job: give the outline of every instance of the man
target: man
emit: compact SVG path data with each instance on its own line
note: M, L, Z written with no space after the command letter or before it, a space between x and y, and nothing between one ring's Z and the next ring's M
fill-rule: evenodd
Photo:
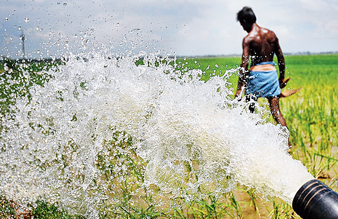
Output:
M260 97L264 97L268 99L271 112L273 117L277 123L287 128L286 122L279 108L279 100L281 93L281 88L286 87L286 81L284 80L285 66L284 56L280 47L278 39L274 32L270 30L261 27L256 24L256 17L253 11L250 7L245 7L237 13L237 19L240 23L245 31L249 34L244 37L242 44L243 49L241 67L239 74L239 78L238 85L235 97L239 97L242 93L243 88L245 88L245 93L247 101L251 99L255 101ZM277 56L279 69L279 80L278 78L276 69L273 61L274 53ZM249 108L252 113L254 110L254 102ZM251 58L251 64L250 71L248 68L250 56Z

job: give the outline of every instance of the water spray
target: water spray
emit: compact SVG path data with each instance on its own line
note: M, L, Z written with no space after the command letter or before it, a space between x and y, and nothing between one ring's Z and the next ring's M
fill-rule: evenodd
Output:
M41 197L50 203L58 203L71 213L84 215L90 218L96 218L102 202L108 210L111 203L105 203L110 197L106 194L111 194L117 204L122 203L111 183L124 181L128 168L124 168L125 158L128 154L125 148L110 151L114 141L124 146L126 137L116 133L127 133L132 141L136 155L144 160L144 186L155 185L160 189L159 197L166 197L166 191L179 196L181 191L180 185L186 183L186 189L197 197L201 195L197 189L201 185L215 185L212 192L220 194L227 192L239 184L255 189L266 197L278 197L291 205L293 198L295 211L303 217L315 210L321 211L331 205L331 215L338 215L338 208L331 203L337 203L338 196L325 195L323 199L318 196L321 186L313 190L302 189L297 193L298 189L313 178L301 162L293 159L287 152L287 133L278 126L266 122L260 115L247 112L245 103L234 103L231 97L232 91L225 82L227 78L213 77L206 83L200 80L201 70L192 70L181 74L170 64L171 60L162 61L155 54L143 55L145 65L135 65L135 57L105 59L108 55L92 53L86 61L75 56L70 58L65 65L60 65L56 71L49 70L42 73L51 76L47 83L30 87L31 98L24 97L15 99L15 116L2 117L1 145L0 162L0 190L11 200L26 204L33 203ZM200 168L190 171L197 176L187 183L184 176L188 164L192 166L196 160ZM116 163L111 164L111 157L116 157ZM308 203L315 203L315 208L309 208ZM224 75L230 78L230 71ZM326 203L330 198L335 201ZM110 172L106 174L106 166ZM305 198L314 197L310 200Z
M334 219L338 218L338 194L329 188L324 184L320 180L314 179L305 183L298 191L295 196L293 200L292 206L296 213L300 215L303 219Z

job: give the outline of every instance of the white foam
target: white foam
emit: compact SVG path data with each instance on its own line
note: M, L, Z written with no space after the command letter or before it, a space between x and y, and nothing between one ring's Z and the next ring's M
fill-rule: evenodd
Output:
M230 97L232 91L227 87L224 78L214 77L206 83L198 80L199 70L188 71L182 79L170 64L155 65L156 56L151 54L146 57L146 65L135 66L135 57L106 59L103 54L95 54L86 62L73 57L56 72L49 71L54 77L43 87L37 85L31 88L32 100L25 99L17 100L17 112L14 120L3 118L2 125L10 129L1 133L4 150L0 154L0 190L12 199L33 201L42 195L70 206L79 202L86 206L86 212L93 211L95 201L106 198L104 194L97 191L94 195L88 192L98 188L91 182L99 176L96 164L97 154L101 151L104 140L110 139L115 130L125 131L132 136L139 155L148 161L146 169L146 184L154 183L164 191L177 191L177 183L183 182L185 163L199 163L199 168L193 171L199 178L188 183L188 189L195 191L200 184L215 184L215 192L227 192L237 183L254 188L268 197L278 196L290 204L293 197L302 184L313 178L299 161L293 160L287 152L287 136L279 126L267 123L258 115L249 113L245 109L245 103L233 102ZM61 159L61 155L67 157L69 166L65 167L52 161ZM70 150L68 145L75 145L76 152ZM77 208L76 212L82 211Z

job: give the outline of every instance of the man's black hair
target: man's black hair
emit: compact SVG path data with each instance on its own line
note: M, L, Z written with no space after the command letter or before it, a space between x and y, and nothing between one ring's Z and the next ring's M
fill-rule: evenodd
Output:
M252 8L245 6L244 8L237 13L237 21L253 24L254 23L256 23L256 17L252 9Z

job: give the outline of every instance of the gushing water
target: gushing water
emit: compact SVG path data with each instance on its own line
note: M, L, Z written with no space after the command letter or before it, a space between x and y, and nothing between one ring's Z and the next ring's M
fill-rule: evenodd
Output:
M108 181L122 180L118 173L129 170L123 165L110 166L110 174L102 174L103 168L99 163L106 162L118 154L120 164L127 159L119 155L127 153L127 149L122 147L116 152L111 152L107 146L111 141L125 143L127 138L133 143L129 146L145 161L143 186L156 185L163 193L180 194L180 185L185 184L190 193L197 193L199 185L209 185L215 193L229 192L237 183L254 188L267 197L279 197L290 204L297 190L312 177L300 162L292 159L287 152L287 133L279 126L266 122L260 115L247 112L245 103L231 100L232 91L226 80L235 70L226 72L225 76L212 78L207 82L199 81L200 70L193 70L182 72L175 70L175 60L167 58L164 61L154 54L141 54L135 57L109 58L101 54L91 54L87 62L72 56L65 64L47 72L52 78L42 86L36 85L30 88L31 97L17 98L15 108L15 115L2 116L2 123L0 165L0 189L9 199L27 203L32 202L42 197L51 202L57 201L75 213L79 213L94 217L98 214L97 209L103 200L112 199L106 192L111 185ZM187 166L196 177L187 182L185 178ZM143 65L135 65L135 62L141 55L145 57Z

